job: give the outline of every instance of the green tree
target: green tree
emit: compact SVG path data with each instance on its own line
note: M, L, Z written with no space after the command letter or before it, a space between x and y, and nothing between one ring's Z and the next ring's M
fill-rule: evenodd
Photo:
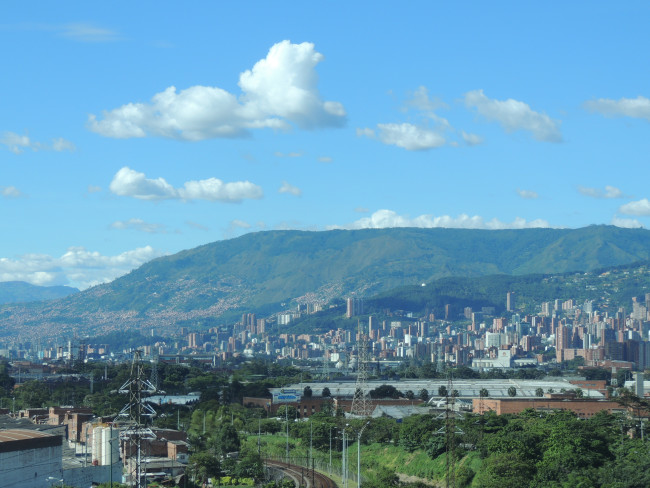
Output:
M413 400L415 397L415 395L413 391L411 390L409 390L405 392L405 395L406 399L411 400Z
M382 465L372 479L363 481L362 488L385 488L396 487L400 486L399 478L398 477L394 470L392 470Z
M448 393L447 390L446 386L442 385L438 388L438 395L441 397L446 397Z
M208 452L200 452L190 456L189 462L194 471L194 475L204 483L208 480L208 478L219 476L221 475L221 464L218 458L214 455Z
M419 399L425 402L429 400L429 394L428 390L423 388L423 389L420 390L419 395Z
M479 392L479 397L481 398L485 398L489 396L489 391L485 388L481 388Z
M538 397L542 397L544 396L544 392L543 388L539 387L535 389L535 395Z
M369 392L370 397L374 399L385 398L393 398L395 399L401 396L399 391L393 386L384 384L374 389Z
M220 452L224 455L231 452L236 452L240 450L240 439L236 428L230 424L224 424L218 432L216 441Z
M310 386L305 386L303 390L303 396L306 398L311 398L313 394L312 390Z
M479 488L518 488L530 486L530 482L535 472L535 466L531 460L522 459L517 453L509 453L507 454L496 454L486 459L483 464L482 468L474 478L474 482L472 486Z
M321 394L322 397L330 397L331 395L330 389L328 387L324 387Z

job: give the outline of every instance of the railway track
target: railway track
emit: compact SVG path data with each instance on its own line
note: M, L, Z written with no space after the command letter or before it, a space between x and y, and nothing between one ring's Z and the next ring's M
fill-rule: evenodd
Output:
M332 479L321 473L316 471L312 472L310 468L294 465L279 461L271 460L267 460L265 465L281 470L288 477L293 480L297 487L314 488L338 488L338 486Z

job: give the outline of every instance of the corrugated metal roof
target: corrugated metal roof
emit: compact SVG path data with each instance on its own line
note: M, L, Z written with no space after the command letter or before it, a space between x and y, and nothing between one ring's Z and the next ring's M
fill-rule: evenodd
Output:
M0 442L10 442L38 438L44 438L53 437L49 434L33 430L15 429L9 429L5 430L0 430Z

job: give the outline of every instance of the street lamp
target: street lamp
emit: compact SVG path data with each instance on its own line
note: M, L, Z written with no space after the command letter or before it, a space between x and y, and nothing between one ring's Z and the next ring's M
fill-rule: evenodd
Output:
M310 443L309 460L309 464L311 465L313 461L313 423L311 417L309 418L310 428Z
M361 473L360 468L361 450L360 445L361 447L361 437L365 428L369 425L370 421L367 421L358 433L357 437L358 449L358 455L357 478L357 488L361 488Z
M331 476L332 455L332 425L330 425L329 432L329 463L328 472Z

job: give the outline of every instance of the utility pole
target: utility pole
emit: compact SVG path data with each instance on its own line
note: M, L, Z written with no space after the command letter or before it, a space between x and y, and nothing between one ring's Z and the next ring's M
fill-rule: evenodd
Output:
M332 456L332 427L330 424L329 433L329 459L328 474L330 474L331 476Z
M347 423L343 430L342 439L343 452L342 453L342 470L343 488L347 488L347 467L348 463L347 456L347 445L346 430L349 425Z
M286 431L286 462L288 465L289 461L289 434L288 413L288 406L289 405L285 404L285 411Z

